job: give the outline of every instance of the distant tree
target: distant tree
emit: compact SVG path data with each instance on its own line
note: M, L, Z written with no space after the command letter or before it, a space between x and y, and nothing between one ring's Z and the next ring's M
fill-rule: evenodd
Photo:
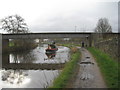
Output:
M21 16L17 15L12 15L10 16L9 16L1 20L2 25L2 29L3 29L9 33L14 33L12 34L19 33L29 33L29 30L27 24L26 25L25 21ZM25 49L29 49L34 46L35 46L35 42L34 39L14 39L10 41L14 43L14 48L18 49L19 50L20 49L21 50Z
M112 32L112 28L110 24L109 23L107 18L101 18L100 20L99 18L97 25L95 29L95 32L100 33L111 33Z
M2 24L2 29L3 29L9 33L28 33L29 32L28 29L27 25L24 21L24 20L21 16L17 15L12 15L10 16L9 16L1 20Z
M95 33L99 33L98 37L101 38L106 39L104 38L108 38L107 37L106 33L112 33L112 28L110 24L109 23L108 19L106 18L100 18L98 21L97 25L95 29Z

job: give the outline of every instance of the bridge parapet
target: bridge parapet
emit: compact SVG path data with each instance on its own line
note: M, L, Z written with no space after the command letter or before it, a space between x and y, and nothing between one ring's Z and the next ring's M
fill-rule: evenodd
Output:
M46 39L47 37L47 39L62 38L88 38L89 45L87 46L91 46L92 44L91 45L92 42L91 37L91 33L85 33L71 32L56 32L54 33L26 33L12 34L2 34L2 51L3 53L8 49L9 39Z
M70 33L66 32L68 33L32 33L18 34L2 34L2 39L37 39L42 38L40 39L47 38L75 38L88 37L92 34L90 33Z

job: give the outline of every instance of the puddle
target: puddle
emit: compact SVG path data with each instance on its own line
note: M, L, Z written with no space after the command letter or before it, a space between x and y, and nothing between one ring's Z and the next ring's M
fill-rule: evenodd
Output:
M89 59L91 58L87 56L86 58Z
M82 64L93 64L94 66L94 63L93 62L89 62L83 61L79 63Z

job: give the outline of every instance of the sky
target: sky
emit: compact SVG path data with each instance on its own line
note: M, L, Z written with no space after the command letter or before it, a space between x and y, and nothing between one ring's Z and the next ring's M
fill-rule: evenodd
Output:
M118 0L0 0L0 20L10 15L14 15L17 14L23 17L28 26L30 31L34 33L46 32L93 32L99 19L102 18L106 18L108 19L111 26L112 26L113 32L118 32ZM0 29L0 33L5 33L4 31ZM2 26L0 22L0 27Z

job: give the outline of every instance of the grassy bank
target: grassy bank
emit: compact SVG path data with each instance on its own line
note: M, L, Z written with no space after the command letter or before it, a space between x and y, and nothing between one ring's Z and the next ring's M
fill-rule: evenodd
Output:
M54 80L53 85L54 86L49 87L49 89L52 88L65 88L69 81L69 78L70 80L73 74L74 72L75 74L74 70L76 69L78 61L80 60L80 53L78 49L76 52L72 53L71 58L72 59L68 62L66 64L64 68L58 77Z
M95 57L98 64L98 66L99 66L104 78L106 83L109 89L110 88L118 88L118 62L117 61L112 59L108 54L104 53L101 51L97 49L93 48L88 48L88 49L93 55Z

